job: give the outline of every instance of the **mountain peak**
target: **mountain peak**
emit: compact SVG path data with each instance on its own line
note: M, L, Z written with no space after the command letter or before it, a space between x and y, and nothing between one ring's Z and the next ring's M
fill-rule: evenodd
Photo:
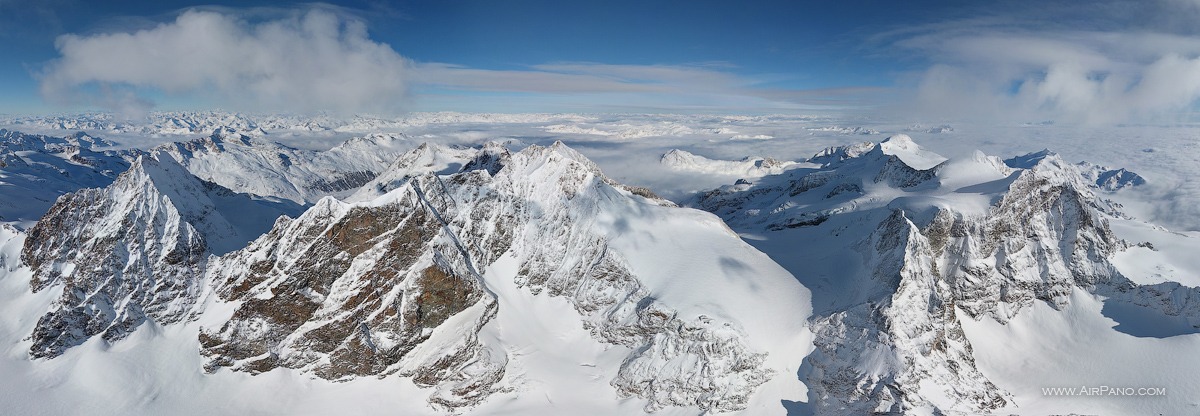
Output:
M565 163L578 165L602 178L606 178L596 164L588 158L559 140L548 146L531 145L515 154L514 156L523 160L527 166L530 164L561 164Z
M277 216L284 213L291 214L298 212L299 206L291 203L252 199L248 195L236 193L219 185L201 180L189 172L169 154L158 153L151 155L139 155L131 165L130 169L120 175L109 190L111 198L129 209L142 210L146 207L161 205L177 212L183 222L188 223L204 236L208 249L217 254L222 254L244 246L245 242L264 231Z
M556 140L549 146L544 147L536 145L530 146L518 153L530 155L543 155L556 154L571 160L590 165L595 165L592 161L560 140Z
M463 150L426 144L408 155L435 156L440 150L475 157L459 171L439 176L421 157L401 158L379 180L402 178L399 185L372 199L344 204L328 197L296 220L283 222L245 248L219 259L213 270L219 296L239 303L238 310L219 328L207 328L199 337L211 372L223 367L255 373L278 367L293 368L330 379L398 373L436 390L429 402L451 408L473 405L499 389L520 388L521 380L502 377L506 368L520 369L541 358L558 359L559 351L513 354L496 340L543 339L545 328L523 329L529 321L545 322L550 317L510 301L537 294L561 298L549 315L568 318L566 326L549 329L577 331L578 341L615 353L608 382L621 397L638 396L650 411L669 406L695 406L701 409L736 410L748 407L754 389L772 379L784 384L793 382L802 349L786 349L784 340L804 339L804 309L791 301L807 295L790 275L751 249L711 214L664 206L604 178L592 162L560 142L550 146L532 146L513 155L492 175L468 166L484 158L503 159L508 150L498 144ZM763 306L757 301L729 301L771 296L789 300ZM798 317L792 321L758 320L762 315Z
M896 157L910 167L917 170L929 170L946 161L947 158L921 147L906 134L896 134L886 139L879 144L878 148L883 154Z
M213 130L213 131L209 137L217 142L224 142L249 146L253 144L253 139L249 136L242 133L238 130L229 126L222 126Z
M423 142L418 146L396 156L390 164L377 175L344 199L351 202L369 201L400 187L412 178L426 174L445 175L453 174L465 170L469 167L476 168L471 163L488 151L484 149L443 145L431 142ZM492 173L499 167L486 168Z
M1056 153L1048 149L1044 149L1039 151L1033 152L1023 155L1017 156L1004 160L1004 163L1010 167L1021 169L1032 169L1042 161L1048 158L1053 159L1057 159L1061 161L1061 157Z
M728 160L712 159L679 149L673 149L660 156L659 163L672 170L679 171L723 175L736 175L743 179L747 177L761 177L766 175L775 174L797 167L798 163L790 161L783 161L767 157L746 156L740 160Z
M900 133L890 136L879 143L885 147L908 148L916 149L917 145L909 135Z
M829 147L815 154L808 160L809 162L824 165L831 165L845 160L859 157L867 153L876 148L876 143L868 141L842 146L835 146Z
M256 200L194 177L168 154L140 155L109 187L84 189L62 196L30 231L21 255L34 274L30 284L35 292L60 284L64 286L61 296L35 327L30 354L35 357L54 357L96 335L110 341L122 339L148 319L164 325L184 318L200 295L202 271L210 254L222 254L244 246L247 241L265 231L283 213L295 213L297 206Z
M121 177L138 178L145 178L152 181L161 180L179 180L180 177L191 177L193 176L189 173L172 158L167 154L159 154L137 155L134 160L130 165L130 169L121 175Z

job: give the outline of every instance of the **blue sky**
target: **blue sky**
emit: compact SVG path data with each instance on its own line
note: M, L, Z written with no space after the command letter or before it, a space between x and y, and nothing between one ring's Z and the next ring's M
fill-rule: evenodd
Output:
M311 3L135 1L113 2L0 0L0 113L37 113L100 109L125 112L210 108L270 112L388 113L429 110L520 112L535 111L610 111L758 113L833 111L876 111L900 114L941 114L948 118L996 117L1057 119L1082 122L1171 117L1190 112L1200 92L1200 40L1192 23L1200 16L1200 4L1189 0L1067 2L1059 1L925 1L903 2L845 1L636 1L574 2L552 1L444 1Z

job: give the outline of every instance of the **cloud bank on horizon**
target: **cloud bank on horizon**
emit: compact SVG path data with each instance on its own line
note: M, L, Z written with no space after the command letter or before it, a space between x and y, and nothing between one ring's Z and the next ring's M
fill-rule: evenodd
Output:
M811 89L779 87L770 76L749 75L735 63L669 63L656 65L579 62L544 62L513 68L485 68L438 62L415 62L368 34L366 22L334 7L304 7L267 19L246 17L236 9L183 11L172 21L139 31L60 36L56 44L60 56L38 73L42 96L56 103L84 103L121 111L149 109L154 95L199 97L221 107L264 111L357 113L392 113L411 108L411 98L455 106L471 101L493 110L555 108L571 111L647 109L651 111L776 112L815 110L880 110L910 118L955 120L1046 121L1087 124L1186 120L1200 98L1200 34L1188 24L1163 24L1163 19L1181 23L1200 16L1200 3L1181 0L1142 2L1110 0L1082 5L1052 2L1007 3L983 8L970 17L937 18L923 24L885 26L863 38L864 47L847 53L864 52L894 62L895 84L886 87L833 85Z

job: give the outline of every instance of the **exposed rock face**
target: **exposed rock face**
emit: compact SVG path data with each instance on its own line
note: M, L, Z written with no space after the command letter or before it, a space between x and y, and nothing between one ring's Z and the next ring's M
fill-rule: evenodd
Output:
M35 357L53 357L97 334L110 342L121 339L146 320L167 324L180 321L190 313L204 286L202 277L209 252L222 252L245 242L254 229L235 229L218 206L218 201L238 206L238 214L251 216L255 211L266 211L278 215L277 207L260 204L215 185L197 180L169 157L159 160L147 156L141 157L108 188L86 189L61 197L46 215L30 230L22 252L22 259L34 272L31 285L35 292L59 285L63 286L63 294L38 324L31 338L34 342L29 353Z
M471 405L500 389L507 359L502 348L482 344L475 335L498 311L494 296L486 289L479 271L506 255L518 260L517 283L533 292L566 297L586 320L582 323L599 341L629 347L632 352L611 383L619 394L649 400L648 411L668 406L692 406L718 411L742 409L755 388L773 374L761 366L765 352L749 350L735 326L711 318L687 319L654 299L621 257L592 226L610 203L668 205L665 201L647 201L611 183L590 161L563 145L531 147L517 154L486 146L460 173L448 176L412 173L381 175L389 180L377 189L391 189L370 203L347 204L327 198L295 220L280 220L272 231L244 249L221 258L209 267L221 298L241 303L231 319L219 328L206 329L199 337L210 371L221 366L255 373L278 367L297 368L330 379L399 373L422 385L437 386L430 402L447 407ZM419 160L437 149L421 146L410 159Z
M1113 192L1127 187L1140 186L1147 182L1139 175L1122 168L1112 169L1087 162L1079 162L1073 166L1082 176L1087 185L1103 191ZM1031 169L1046 158L1058 158L1055 154L1047 150L1044 150L1012 158L1003 161L1009 166L1014 168Z
M34 291L62 288L63 293L33 330L30 356L52 358L97 335L110 342L121 340L147 320L165 326L209 313L207 304L232 313L197 334L207 372L226 368L255 374L282 367L332 380L400 375L430 389L429 403L444 410L473 405L513 386L506 378L510 356L493 329L480 336L501 311L487 279L508 279L522 291L564 298L580 315L582 325L596 340L628 353L617 368L609 368L614 397L640 397L650 411L670 406L693 406L707 412L744 409L757 388L779 373L766 365L768 354L747 341L748 331L718 307L713 315L698 314L691 303L675 305L659 299L666 276L646 265L621 239L630 217L681 218L679 227L709 229L702 234L743 250L749 248L711 215L692 211L673 213L677 208L644 189L622 186L605 177L593 163L561 143L512 153L496 143L477 150L424 145L399 158L393 170L372 180L355 203L327 197L294 219L283 215L296 206L254 199L193 176L165 150L141 157L109 187L66 194L28 234L21 257L32 270ZM728 253L727 263L753 270L757 255L752 249ZM245 145L213 140L192 143L214 152ZM800 286L780 269L772 270L770 282ZM670 253L679 248L655 248L653 239L640 242L637 250ZM278 218L268 229L249 220ZM484 273L503 260L505 272ZM728 280L734 275L716 274L714 278Z
M814 163L825 165L829 165L837 163L847 159L856 158L876 148L876 143L867 141L850 145L831 147L825 149L811 157L808 161Z
M317 193L331 194L355 189L361 187L375 178L375 173L371 171L352 171L337 175L333 180L320 179L312 181L308 186Z
M330 379L400 372L400 360L450 317L476 305L477 318L467 325L480 326L494 313L495 300L484 291L467 253L460 250L435 213L427 209L416 192L380 206L348 206L329 197L295 220L281 219L273 230L243 250L220 259L211 267L222 299L242 302L228 323L200 334L202 353L210 358L208 370L223 366L254 373L281 367L302 369ZM424 376L418 383L433 385L454 374L436 375L438 370L465 365L470 353L454 361L429 363L417 372Z
M855 210L859 199L865 196L869 187L880 187L910 189L922 185L936 186L936 177L942 165L936 164L919 169L910 166L900 158L908 153L923 154L916 151L893 151L902 146L917 147L904 135L902 140L896 141L889 140L879 144L868 142L847 146L826 149L808 160L812 163L822 163L821 168L798 168L770 178L758 184L742 183L724 187L704 193L691 203L702 209L715 213L734 227L753 228L765 226L771 230L815 226L821 224L832 215Z
M1060 307L1073 287L1091 287L1100 283L1109 283L1118 275L1107 259L1125 244L1115 238L1096 208L1097 198L1080 179L1079 175L1056 156L1044 160L1030 169L1021 171L1003 196L982 218L940 211L933 223L925 227L925 234L948 237L943 247L935 247L935 253L943 253L939 267L955 281L960 298L959 307L972 316L987 315L1003 322L1036 298ZM996 310L999 301L1012 306L1006 311Z
M33 357L53 357L97 334L110 341L120 340L148 318L167 324L178 321L189 311L201 288L199 282L207 252L204 236L193 227L168 196L159 191L156 176L169 176L182 168L142 157L109 188L84 190L63 196L29 233L23 252L23 260L35 273L31 283L34 292L59 284L66 286L62 296L39 322L31 338L34 342L30 352ZM193 187L182 192L201 192ZM200 181L192 183L183 185L200 186Z
M1012 397L992 384L976 367L971 345L963 331L958 316L976 319L990 318L1004 322L1037 300L1062 308L1074 287L1114 296L1131 297L1137 291L1152 299L1176 298L1189 300L1157 303L1170 314L1194 313L1194 290L1133 285L1109 263L1109 258L1127 244L1114 237L1103 215L1118 210L1093 192L1110 188L1081 172L1085 165L1070 165L1048 152L1010 159L1005 167L995 159L976 155L974 171L993 169L997 181L954 189L939 189L944 162L926 170L914 169L904 159L933 163L938 159L902 154L887 155L881 145L866 144L825 150L810 160L824 162L824 168L799 170L758 183L730 186L702 195L695 203L722 216L734 227L748 230L818 227L835 216L840 219L827 235L839 234L858 223L874 231L852 245L865 266L859 276L847 278L868 290L859 302L846 302L814 317L817 350L808 357L810 395L820 413L902 413L921 408L953 413L985 412L1010 405ZM984 209L938 201L983 192L992 203Z

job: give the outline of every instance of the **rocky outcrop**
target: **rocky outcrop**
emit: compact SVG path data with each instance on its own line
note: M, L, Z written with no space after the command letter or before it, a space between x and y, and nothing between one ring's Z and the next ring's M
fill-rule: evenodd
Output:
M611 383L618 395L645 398L648 411L670 406L697 406L704 410L725 411L743 408L756 387L775 374L761 364L766 352L750 350L734 323L708 318L680 317L672 307L655 300L617 250L612 250L593 224L614 204L672 205L632 194L607 178L587 159L560 143L547 147L533 146L515 154L487 146L458 173L447 176L416 172L408 164L371 190L387 192L368 202L348 204L327 198L295 220L280 220L273 230L245 248L213 262L209 269L220 298L238 305L232 317L219 328L206 328L199 336L209 371L223 367L255 373L281 367L298 369L328 379L397 374L434 388L430 403L451 408L474 404L501 389L507 358L501 346L481 343L476 334L497 312L497 302L479 273L505 255L518 260L516 283L532 292L567 298L584 319L582 323L601 342L627 347L631 352ZM414 151L411 160L430 160L440 150L429 144Z
M859 301L842 303L813 318L816 350L806 359L812 370L806 375L816 409L822 414L903 413L924 409L945 413L982 413L1013 405L1011 396L994 385L977 369L970 341L963 332L959 318L1007 320L1037 300L1061 309L1075 288L1125 298L1142 291L1148 299L1194 299L1193 289L1134 286L1108 262L1112 255L1127 246L1109 231L1106 215L1116 214L1119 208L1095 193L1111 190L1110 181L1096 181L1088 166L1067 164L1049 151L1009 159L1005 167L996 159L977 155L968 167L955 167L956 172L989 173L995 181L949 189L942 188L942 171L949 163L925 153L905 138L899 146L909 150L887 154L886 142L828 149L810 159L824 164L822 168L799 170L751 184L729 186L701 195L694 204L723 216L733 227L750 231L819 226L827 222L837 223L828 235L855 234L863 226L868 236L850 240L864 267L857 276L846 276L852 287L868 288ZM1165 313L1186 314L1196 305L1191 301L1142 301L1138 305L1154 304ZM991 203L981 208L965 202L949 202L982 192Z
M209 357L208 370L224 367L256 373L279 367L301 369L329 379L391 374L401 370L401 360L450 318L474 307L480 312L474 321L456 323L480 327L495 310L495 300L485 292L468 254L460 250L435 213L428 210L416 192L379 206L348 206L329 197L295 220L280 219L275 228L245 249L216 261L210 269L222 299L240 302L235 313L222 327L207 329L200 334L202 354ZM464 365L469 353L459 359L431 364L408 374L421 374L418 384L435 385L454 374L442 370ZM478 352L478 345L467 347Z
M238 214L251 217L262 211L278 215L277 206L265 205L193 177L171 158L159 159L140 157L111 186L101 189L86 189L63 196L29 232L22 251L22 260L33 272L31 285L34 292L62 286L62 295L39 321L31 337L30 355L34 357L54 357L94 336L110 341L121 340L148 319L162 325L178 322L188 316L204 288L203 275L209 253L226 251L248 240L244 235L255 230L232 226L219 206L237 206Z
M48 313L40 319L33 334L30 354L35 357L52 357L96 334L111 342L120 339L149 318L164 323L177 322L189 312L201 289L200 278L208 251L204 236L192 226L170 198L159 191L156 176L172 174L172 165L141 158L108 189L87 189L62 197L29 233L23 252L23 261L35 272L31 284L35 292L60 284L64 286L63 294Z

